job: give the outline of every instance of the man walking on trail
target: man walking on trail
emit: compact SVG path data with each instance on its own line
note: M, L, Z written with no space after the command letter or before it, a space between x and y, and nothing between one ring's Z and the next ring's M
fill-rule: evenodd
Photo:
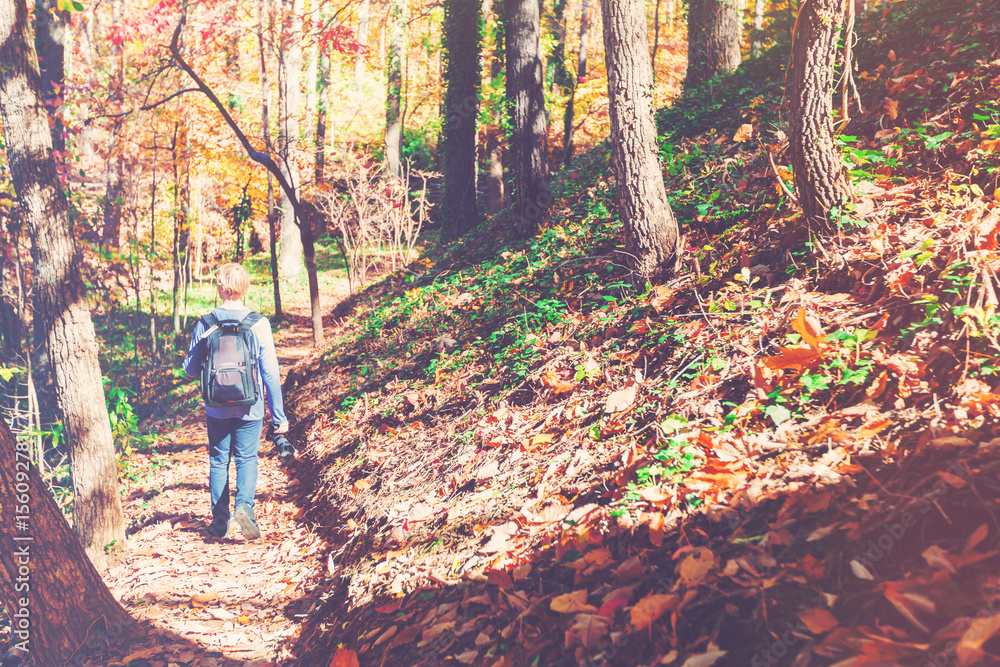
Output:
M207 531L211 536L221 538L227 534L230 521L229 488L229 459L235 459L236 477L235 510L233 514L246 539L253 540L261 536L253 511L258 468L258 448L263 424L265 395L275 434L287 433L289 425L284 413L278 363L271 328L267 318L254 313L241 302L251 287L249 273L240 264L228 263L219 268L216 274L216 284L222 304L208 315L200 318L194 330L184 365L185 372L191 377L202 376L206 407L210 469L209 481L213 519ZM212 334L228 326L235 330L243 324L249 324L249 344L246 354L253 354L250 367L235 371L249 376L251 397L234 403L230 397L213 395L205 388L203 367L212 361L206 357L214 353L209 349ZM229 342L229 351L244 348Z

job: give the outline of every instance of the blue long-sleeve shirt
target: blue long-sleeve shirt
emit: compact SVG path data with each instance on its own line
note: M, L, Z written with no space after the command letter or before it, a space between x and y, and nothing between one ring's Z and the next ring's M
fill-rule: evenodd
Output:
M267 317L262 317L251 329L258 341L258 366L261 371L257 378L259 399L252 406L231 406L216 408L206 406L206 411L209 416L220 419L240 418L246 421L255 421L264 417L265 389L267 406L270 412L273 425L280 426L288 421L283 411L283 401L278 364L272 332ZM206 330L200 318L195 328L184 364L184 369L189 377L200 377L201 369L196 352ZM239 309L217 308L212 311L218 320L241 319L251 312L248 307Z

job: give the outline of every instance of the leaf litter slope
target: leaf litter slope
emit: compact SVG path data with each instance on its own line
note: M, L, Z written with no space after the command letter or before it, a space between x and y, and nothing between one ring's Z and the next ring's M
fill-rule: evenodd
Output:
M679 101L678 110L703 109L717 121L706 129L666 111L660 124L677 128L661 146L676 207L687 221L688 273L640 294L624 287L605 151L595 149L558 183L555 218L537 238L495 254L473 241L416 280L396 275L362 295L327 351L296 368L292 376L297 435L307 446L298 471L306 520L326 528L336 572L292 648L301 664L473 665L676 664L988 664L998 660L997 497L996 283L998 82L997 2L969 2L946 10L934 3L897 3L862 18L858 75L864 112L855 111L842 141L857 195L854 204L837 213L843 233L812 248L778 181L789 177L780 117L780 54L746 67L711 98L746 102L726 108L698 95Z

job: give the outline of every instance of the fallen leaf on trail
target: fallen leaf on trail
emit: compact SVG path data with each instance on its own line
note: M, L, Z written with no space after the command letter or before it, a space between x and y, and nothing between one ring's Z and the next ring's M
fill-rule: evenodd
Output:
M493 479L500 471L498 463L495 460L479 468L476 474L477 483L484 483Z
M244 625L249 624L250 620L248 616L244 615L241 615L236 619L239 624Z
M801 370L818 364L822 359L822 355L811 348L795 348L783 347L779 349L782 355L762 358L762 361L764 365L773 370L783 370L788 369Z
M208 608L207 610L210 615L217 619L225 621L227 620L231 620L237 617L237 615L225 609L221 608Z
M157 654L162 650L158 645L153 647L139 650L128 655L121 660L121 664L126 665L135 660L145 659Z
M559 378L555 372L549 371L541 377L542 384L552 389L556 394L569 393L576 389L578 385L576 383L566 382Z
M689 657L683 664L682 667L709 667L713 665L721 658L727 654L728 651L716 650L714 651L710 651L703 654Z
M887 58L892 62L896 62L897 58L896 54L893 48L889 50Z
M874 578L870 572L857 560L851 560L850 564L853 574L860 579L873 580Z
M624 411L630 407L635 400L638 389L638 385L631 385L609 394L605 407L605 413L611 414Z
M753 134L753 125L748 123L740 126L733 137L733 142L742 142L750 140Z
M544 445L552 442L556 436L550 433L538 434L531 437L525 442L525 449L532 451Z
M663 614L677 606L678 596L669 594L655 594L645 597L630 609L630 625L637 630L646 629Z
M374 641L374 645L380 645L394 636L398 629L398 626L392 625L381 633L381 635Z
M353 485L351 489L350 494L352 498L356 498L359 494L368 489L373 485L368 479L361 479L356 481Z
M218 598L218 593L210 591L208 592L194 594L190 601L193 606L206 606L206 604L215 600Z
M889 582L884 592L886 599L913 625L925 633L929 632L926 626L915 616L915 611L919 609L929 613L934 613L935 609L934 603L924 596L914 593L900 591L897 582Z
M947 552L938 545L932 545L924 550L921 554L926 562L932 569L939 570L945 570L955 574L957 570L949 559Z
M424 521L430 518L435 514L435 510L426 503L418 503L411 508L408 515L408 520L411 522L419 522Z
M539 524L549 523L562 520L571 512L571 506L558 503L554 503L545 507L536 513L528 510L522 510L522 514L532 523Z
M647 487L638 491L638 495L649 502L658 505L668 504L672 499L672 495L663 491L658 487Z
M886 98L885 102L885 106L886 112L892 120L896 120L898 116L899 101L890 98Z
M384 605L376 607L376 611L381 614L390 614L394 613L400 609L402 603L402 599L396 599Z
M984 523L977 528L969 537L966 542L965 551L969 551L976 547L988 534L988 526Z
M455 656L454 657L455 660L463 664L473 664L479 656L479 651L471 649Z
M972 664L981 658L985 653L981 650L982 645L1000 630L1000 613L982 618L976 618L960 639L955 649L959 664L964 666Z
M610 600L602 604L599 611L600 615L611 619L614 616L618 609L624 609L628 604L628 599L624 597L619 597Z
M817 354L821 353L820 347L820 343L825 334L819 321L816 317L806 315L804 308L799 308L798 313L792 325L794 330L802 336L803 341L807 343Z
M800 618L812 634L818 635L828 631L838 626L838 622L836 618L830 611L820 608L814 608L801 613Z
M576 591L553 598L550 604L550 609L555 612L560 613L598 612L598 608L586 603L588 593L584 588Z
M422 634L421 641L416 645L419 647L423 647L432 642L445 632L454 629L456 624L455 621L445 621L434 625L425 629Z
M360 667L358 659L355 651L341 647L336 651L331 660L329 667Z
M587 649L591 649L599 643L608 632L611 620L602 616L591 614L577 614L573 626L565 632L565 648L570 649L576 646L582 646Z
M678 567L678 574L684 586L693 587L699 585L705 581L710 573L717 565L717 560L715 555L709 548L699 547L686 554Z

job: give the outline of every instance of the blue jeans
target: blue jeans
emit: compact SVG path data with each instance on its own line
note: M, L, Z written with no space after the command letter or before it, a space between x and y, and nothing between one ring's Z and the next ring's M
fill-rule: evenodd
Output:
M229 467L230 459L235 459L236 475L236 485L235 504L246 503L253 508L258 469L258 451L263 419L247 421L237 418L219 419L208 416L208 425L210 476L209 481L213 520L219 523L228 522L230 517Z

